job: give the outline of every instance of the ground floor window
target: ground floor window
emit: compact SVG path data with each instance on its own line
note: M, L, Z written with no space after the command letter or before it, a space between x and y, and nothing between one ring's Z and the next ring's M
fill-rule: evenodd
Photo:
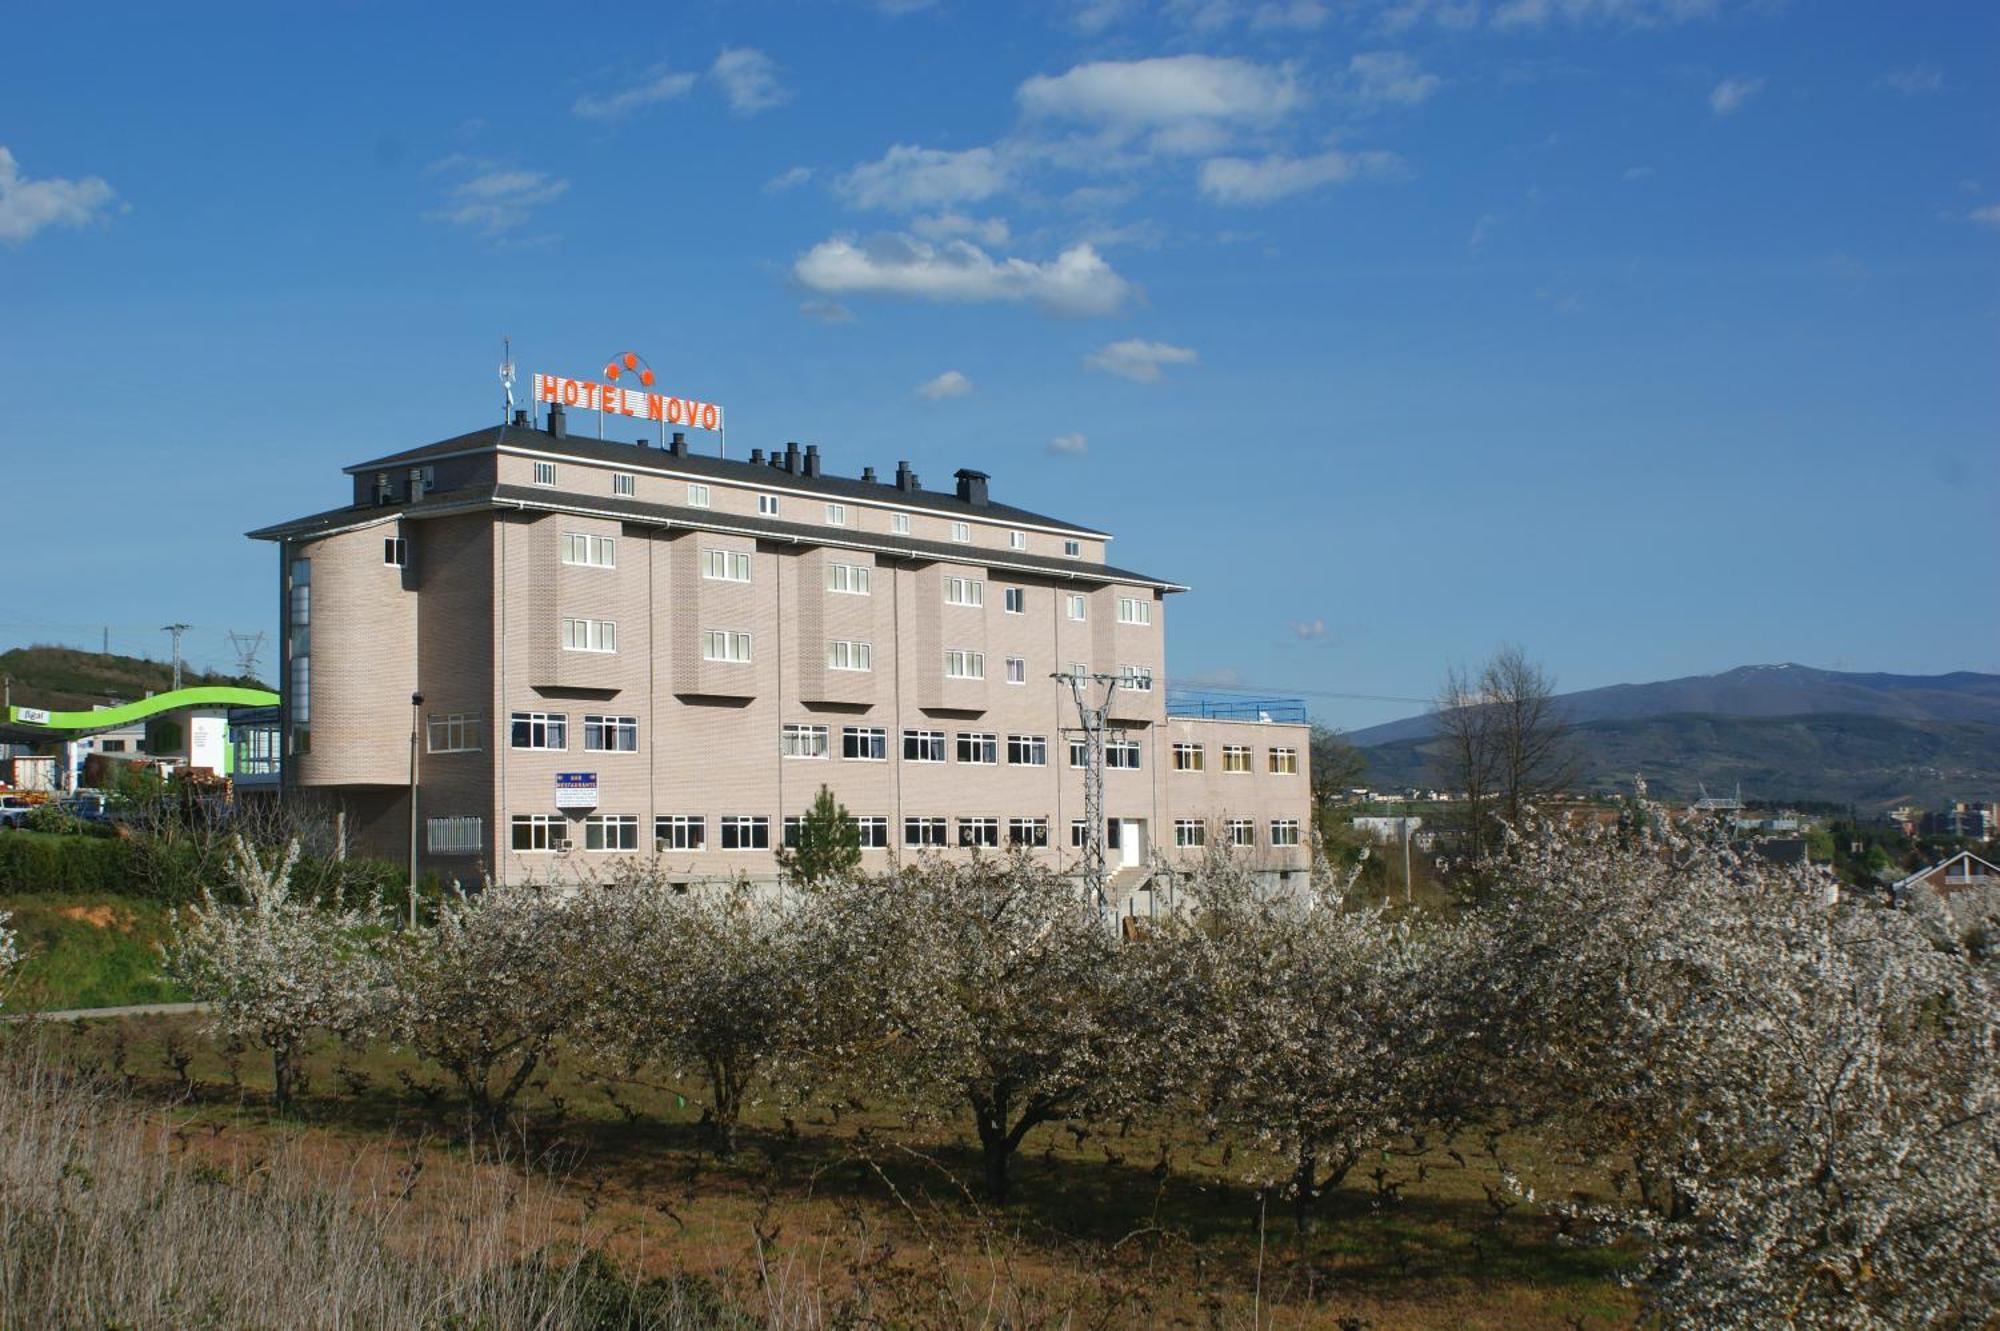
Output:
M904 846L915 847L944 846L947 842L947 819L911 817L905 819Z
M634 815L592 815L584 820L584 846L587 851L636 851L638 847L638 817Z
M1178 819L1174 822L1175 844L1180 847L1189 848L1199 848L1205 846L1205 824L1200 820Z
M1297 820L1273 820L1270 829L1270 845L1274 847L1288 847L1300 845L1300 826Z
M720 848L724 850L762 850L770 847L768 816L724 816L719 820L720 834Z
M889 845L889 819L885 816L865 816L854 819L859 835L859 846L864 849L886 849Z
M1229 842L1232 846L1245 847L1254 846L1254 821L1247 819L1231 819L1228 823Z
M482 849L482 820L477 817L458 816L454 817L430 818L426 820L427 850L434 854L453 854L476 853Z
M687 851L700 851L705 849L705 818L697 815L669 815L655 818L655 839L659 849Z
M568 844L566 821L562 816L545 814L512 815L511 822L511 848L517 852L539 852L566 849Z
M997 847L999 843L999 819L992 817L971 817L958 819L958 844L962 847Z
M1032 848L1046 848L1048 844L1048 820L1044 818L1010 818L1008 825L1008 841L1010 845Z

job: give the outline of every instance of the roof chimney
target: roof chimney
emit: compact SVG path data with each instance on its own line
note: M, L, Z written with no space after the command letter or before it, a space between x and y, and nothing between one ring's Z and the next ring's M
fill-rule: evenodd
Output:
M765 459L762 448L753 448L750 450L749 461L752 465L761 465Z
M895 483L897 489L906 493L913 492L920 488L917 476L910 468L907 460L899 460L897 468Z
M988 474L976 470L960 469L954 474L957 481L957 498L973 506L984 507L988 505Z
M567 427L566 412L562 403L551 404L548 414L547 431L553 437L559 439L567 439Z
M784 458L784 467L787 472L795 475L801 473L801 452L800 445L795 441L788 441L786 447Z
M528 416L528 410L523 408L518 408L514 411L512 424L517 427L525 427L529 425Z
M672 433L668 449L673 456L680 457L686 456L687 448L685 432L676 431Z
M804 473L807 477L816 478L820 477L822 473L822 467L820 453L817 445L807 445L805 452Z
M865 466L862 471L860 480L864 483L874 483L876 479L875 469L871 466Z

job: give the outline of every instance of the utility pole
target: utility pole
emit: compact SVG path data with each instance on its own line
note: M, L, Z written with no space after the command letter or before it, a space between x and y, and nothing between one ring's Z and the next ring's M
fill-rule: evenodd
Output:
M185 623L177 623L162 627L161 631L170 633L172 637L173 665L173 689L177 691L181 688L182 678L182 665L181 646L182 636L191 626Z
M1059 672L1050 677L1067 683L1078 710L1085 746L1085 828L1083 874L1101 913L1108 908L1107 893L1104 794L1105 734L1110 698L1120 684L1120 676L1101 673ZM1094 682L1104 685L1101 703L1091 706L1089 685Z
M412 719L410 740L409 892L409 927L413 932L417 928L418 864L418 736L420 725L420 711L423 701L421 693L413 693L411 697Z
M230 630L227 636L231 646L237 656L240 676L256 678L258 658L266 636L263 630L248 634Z

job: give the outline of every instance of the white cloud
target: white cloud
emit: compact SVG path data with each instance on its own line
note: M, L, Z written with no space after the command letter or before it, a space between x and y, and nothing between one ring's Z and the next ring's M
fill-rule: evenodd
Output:
M1295 620L1290 622L1290 627L1295 637L1303 642L1323 639L1327 636L1327 626L1323 617L1309 620Z
M1654 167L1646 165L1636 165L1623 170L1622 179L1627 182L1636 182L1651 178L1655 173Z
M917 395L933 402L969 394L974 386L967 376L955 369L946 371L918 386L915 391Z
M2000 230L2000 204L1991 204L1974 209L1969 215L1972 220L1979 224Z
M1006 221L1000 218L978 219L957 212L947 211L942 213L919 216L913 219L910 224L912 231L928 240L943 240L958 236L969 236L981 244L992 247L1004 246L1010 240L1010 230Z
M904 211L981 201L1000 192L1008 182L1008 168L990 146L953 151L898 144L891 147L881 159L854 167L836 182L838 191L852 205L862 208Z
M1259 5L1252 18L1251 27L1257 30L1313 31L1323 27L1331 16L1327 7L1318 0L1289 0L1283 3L1273 1Z
M1199 356L1194 349L1138 339L1130 339L1109 344L1084 359L1084 365L1137 382L1148 384L1162 382L1165 366L1195 364Z
M1539 27L1557 20L1579 23L1597 22L1635 27L1657 27L1715 15L1722 7L1722 0L1506 0L1493 11L1492 22L1499 27Z
M1730 78L1722 81L1709 93L1708 102L1712 113L1719 117L1729 116L1738 111L1764 87L1764 80L1760 78Z
M874 0L874 8L885 15L896 16L917 12L932 7L937 0Z
M1920 63L1891 71L1883 76L1881 82L1897 91L1912 96L1941 92L1945 83L1944 71L1933 65Z
M972 303L985 302L1032 303L1051 313L1081 317L1112 314L1132 296L1133 288L1088 244L1074 245L1046 263L1011 256L997 259L968 241L956 240L936 245L906 234L887 234L861 241L840 235L816 245L794 263L793 276L805 286L826 295L886 295L945 302Z
M111 205L116 194L104 179L92 177L75 180L59 178L30 179L23 176L11 151L0 145L0 243L21 244L48 226L85 226Z
M792 93L779 82L776 66L767 55L753 48L729 48L719 53L711 68L711 74L721 85L732 112L739 115L749 115L778 106L790 100Z
M572 105L572 114L583 118L608 121L622 118L642 108L686 96L698 81L694 73L677 73L662 67L655 67L641 84L622 91L606 95L581 94Z
M1080 433L1070 433L1054 436L1046 447L1051 455L1081 456L1087 451L1087 437Z
M853 321L854 317L851 311L836 301L815 301L803 302L799 307L799 312L802 316L826 323L844 323Z
M1358 53L1350 59L1344 78L1348 94L1354 100L1366 106L1413 106L1425 101L1442 85L1439 76L1422 71L1414 60L1405 53L1390 51Z
M1481 213L1476 220L1468 240L1468 248L1476 251L1482 248L1490 232L1504 221L1503 215L1492 212Z
M1384 152L1345 153L1335 149L1303 158L1274 153L1258 160L1235 157L1215 158L1203 163L1199 175L1200 191L1215 202L1230 205L1260 205L1330 184L1345 183L1365 175L1380 175L1394 170L1400 162L1394 155Z
M801 166L794 166L767 181L763 187L763 193L772 194L784 192L807 183L814 174L812 168Z
M1304 104L1305 96L1291 68L1266 66L1239 59L1184 54L1125 62L1098 62L1076 66L1060 76L1034 76L1020 85L1016 97L1030 116L1084 121L1127 132L1186 126L1191 122L1272 123Z
M480 173L462 180L451 188L445 206L427 215L429 219L473 228L493 237L527 223L536 209L566 193L570 182L543 172L497 167L448 159L439 169L449 169L453 165L473 165Z

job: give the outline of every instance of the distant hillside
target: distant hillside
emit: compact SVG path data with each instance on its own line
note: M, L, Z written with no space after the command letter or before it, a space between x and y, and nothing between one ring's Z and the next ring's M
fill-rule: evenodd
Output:
M172 663L118 655L108 655L63 647L33 646L0 652L0 672L10 679L13 704L59 709L85 710L95 703L136 700L148 694L166 692L173 687ZM257 688L269 687L255 678L203 672L183 666L182 687L229 685Z
M1776 800L1813 799L1855 804L1869 813L1907 802L1934 807L1949 798L2000 798L2000 725L1974 721L1909 720L1897 717L1820 713L1770 717L1683 714L1586 721L1575 726L1584 787L1629 792L1634 772L1643 774L1654 794L1671 799L1692 798L1704 782L1710 793L1733 793L1739 783L1745 798ZM1364 748L1372 785L1393 789L1434 782L1425 739L1408 738Z
M1917 722L1974 722L2000 726L2000 676L1967 672L1930 676L1835 672L1794 664L1739 667L1719 674L1632 685L1618 685L1562 695L1560 700L1571 723L1671 716L1767 717L1825 715L1891 718ZM1431 735L1432 718L1424 714L1354 732L1346 737L1361 748Z

